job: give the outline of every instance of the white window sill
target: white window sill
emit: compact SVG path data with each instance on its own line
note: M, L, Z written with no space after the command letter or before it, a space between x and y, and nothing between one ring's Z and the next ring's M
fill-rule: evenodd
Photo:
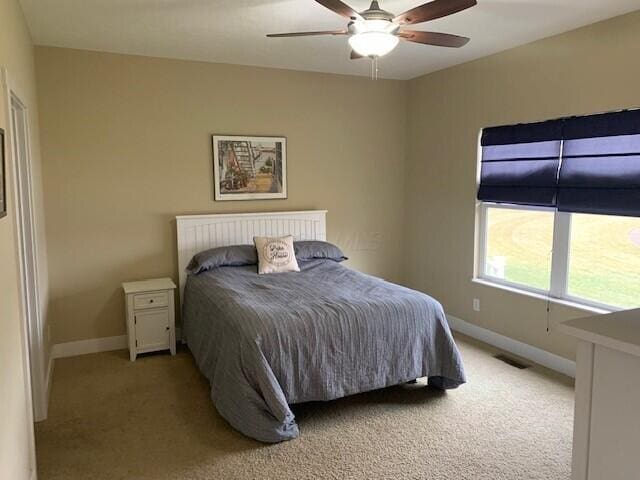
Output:
M495 288L517 294L523 295L545 301L585 311L586 312L598 314L605 314L620 310L619 309L611 308L612 309L598 307L584 303L578 302L572 300L562 299L531 291L524 288L520 288L509 285L502 284L498 282L482 278L473 278L471 282L481 285Z

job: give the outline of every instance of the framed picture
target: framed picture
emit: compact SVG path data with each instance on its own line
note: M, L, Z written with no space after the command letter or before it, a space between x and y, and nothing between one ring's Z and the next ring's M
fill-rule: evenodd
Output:
M266 136L243 136L213 135L214 179L214 197L216 201L236 200L287 199L286 138Z
M7 212L6 185L5 157L5 139L4 130L0 128L0 218L6 216Z

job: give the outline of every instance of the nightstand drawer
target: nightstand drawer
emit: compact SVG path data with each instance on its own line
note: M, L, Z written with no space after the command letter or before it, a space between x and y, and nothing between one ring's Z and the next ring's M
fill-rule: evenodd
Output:
M156 292L141 294L134 295L133 300L134 305L133 306L135 310L151 308L163 307L168 305L168 295L166 291L162 292Z

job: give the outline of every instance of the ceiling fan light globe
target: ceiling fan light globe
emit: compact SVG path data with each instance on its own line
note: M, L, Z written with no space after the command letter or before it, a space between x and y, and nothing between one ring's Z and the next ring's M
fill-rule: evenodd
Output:
M393 29L394 31L399 26L387 20L374 19L372 20L361 20L354 22L354 27L355 33L362 33L371 31L393 33Z
M398 37L390 33L375 31L368 31L352 35L348 40L351 47L355 52L362 56L381 57L391 52L397 45L399 41Z

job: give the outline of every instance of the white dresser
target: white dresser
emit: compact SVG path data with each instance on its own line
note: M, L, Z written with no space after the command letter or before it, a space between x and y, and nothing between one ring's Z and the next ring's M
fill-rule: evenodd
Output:
M122 284L125 295L127 318L127 324L128 342L131 361L135 361L137 354L169 349L172 355L176 354L175 333L175 315L174 292L176 285L169 277L135 282L127 282Z
M572 480L636 480L640 478L640 309L567 321L559 325L559 331L578 338L576 373L576 394L572 474Z

